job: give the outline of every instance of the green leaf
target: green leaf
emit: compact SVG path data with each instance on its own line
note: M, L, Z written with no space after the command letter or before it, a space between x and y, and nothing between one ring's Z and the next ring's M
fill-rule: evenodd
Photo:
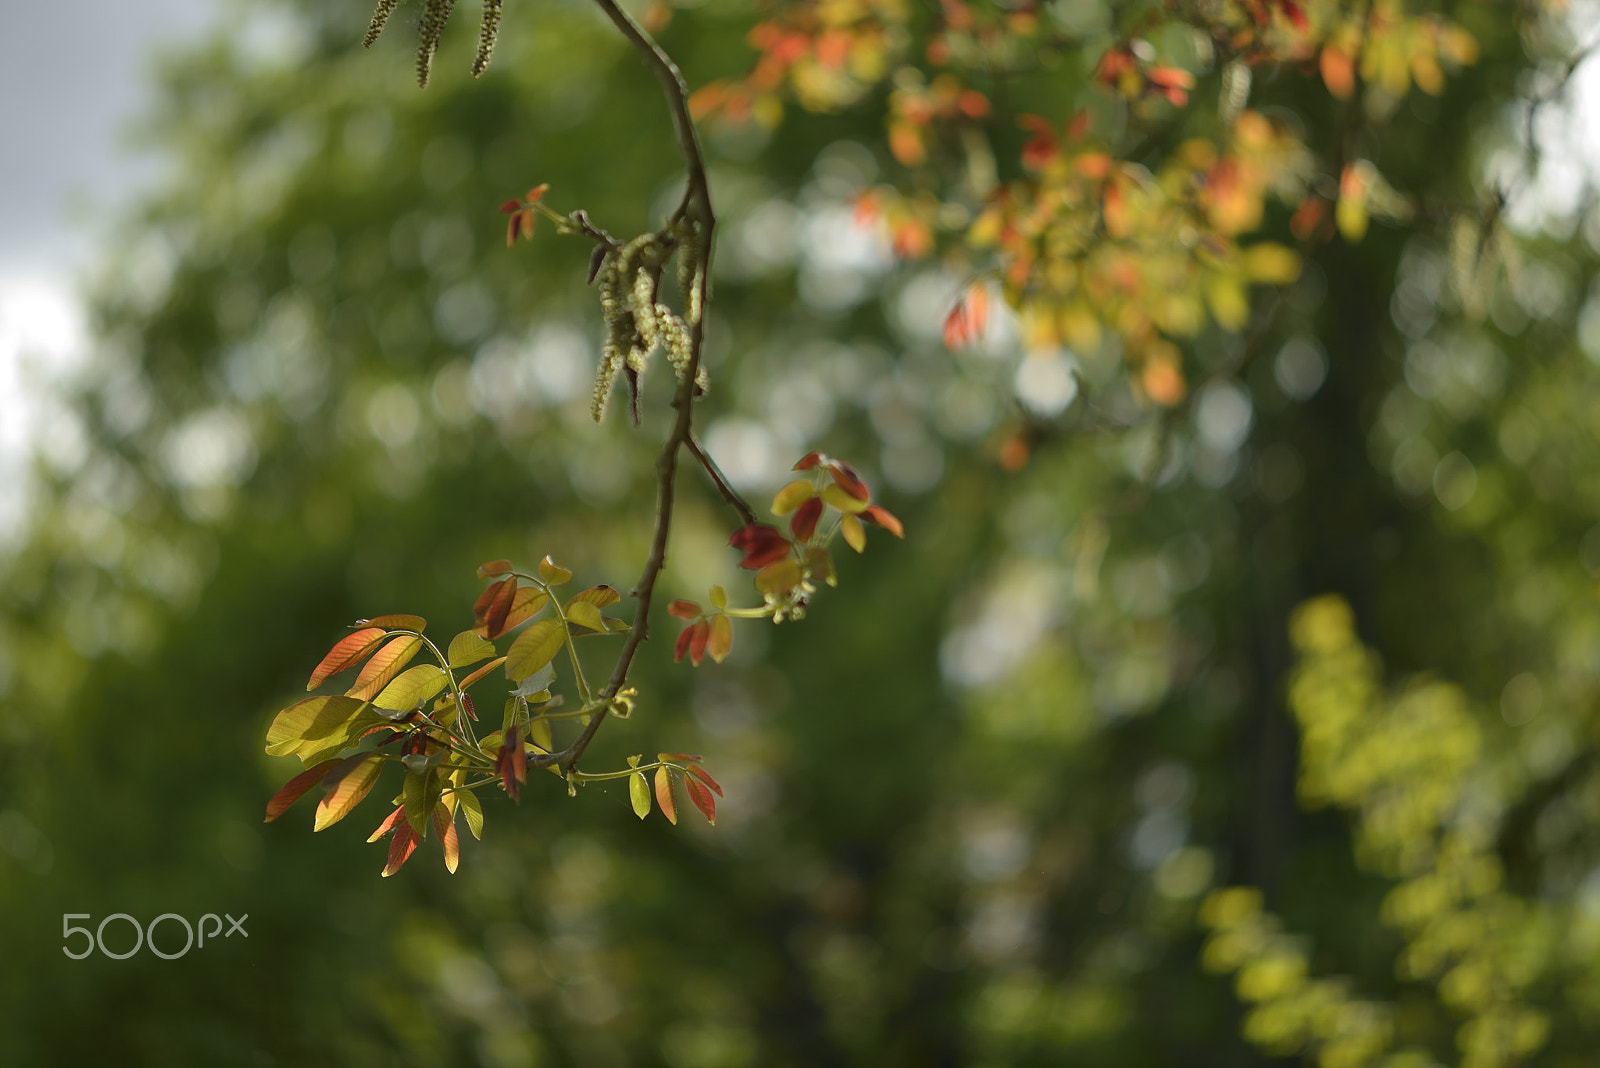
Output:
M548 554L539 563L539 573L545 583L552 586L564 584L572 579L572 572L555 564Z
M362 669L354 686L347 692L347 696L364 700L369 700L383 689L421 649L423 644L420 638L407 635L392 639L370 659Z
M621 596L614 588L608 585L602 584L579 592L569 599L566 606L568 612L576 603L585 603L590 604L597 608L603 608L621 601Z
M528 735L531 742L547 753L553 751L553 740L550 722L542 717L530 721L528 728Z
M604 632L606 628L599 608L589 602L581 601L576 601L569 604L566 611L569 622L596 631Z
M521 633L512 644L506 655L506 673L511 680L519 682L537 672L551 661L562 646L564 639L564 629L558 620L539 620Z
M651 810L650 790L646 778L642 772L637 772L629 776L630 797L634 813L642 820L647 817Z
M377 617L367 620L358 621L358 625L384 628L390 630L400 630L423 631L426 626L426 620L420 616L405 614L391 614Z
M412 667L396 676L373 702L377 708L391 710L412 710L419 702L432 699L444 689L447 679L444 671L435 665L427 664Z
M315 814L314 831L319 831L336 823L350 813L370 792L381 773L384 760L379 754L370 754L360 760L342 776L321 800Z
M309 767L351 744L370 727L387 724L387 720L373 712L367 703L347 696L320 696L305 699L279 712L268 729L266 751L270 756L299 755Z
M432 770L422 775L408 774L404 783L403 800L406 821L419 837L425 836L427 823L442 794L443 785L440 776Z
M493 644L469 630L461 632L452 639L447 652L447 662L452 669L463 668L497 655Z
M474 791L462 790L456 794L470 831L476 840L481 840L481 835L483 823L483 815L481 804Z

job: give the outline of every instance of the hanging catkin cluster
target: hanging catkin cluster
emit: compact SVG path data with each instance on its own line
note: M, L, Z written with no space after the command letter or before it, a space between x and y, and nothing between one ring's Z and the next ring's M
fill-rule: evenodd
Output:
M442 32L455 4L455 0L424 0L424 10L419 22L418 47L416 62L419 85L426 87L431 71L432 58L438 47ZM497 36L503 0L484 0L479 46L473 66L473 76L480 76L488 66ZM364 41L369 48L381 34L390 16L398 6L399 0L379 0Z
M656 349L664 351L680 382L687 371L692 358L692 340L688 323L658 299L662 269L674 250L672 243L660 233L648 233L632 240L615 254L607 255L597 277L605 333L591 409L594 420L602 419L616 376L626 367L630 384L635 391ZM698 289L692 286L687 289L691 321L698 318ZM705 389L707 378L703 365L696 376L698 388ZM687 273L692 282L699 277L692 267Z

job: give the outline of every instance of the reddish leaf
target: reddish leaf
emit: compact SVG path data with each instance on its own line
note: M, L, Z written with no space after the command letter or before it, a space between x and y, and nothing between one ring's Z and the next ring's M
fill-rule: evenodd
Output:
M680 599L671 602L668 607L669 614L681 619L690 620L698 618L702 613L702 609L697 603Z
M526 754L522 746L519 727L513 726L506 730L502 744L496 756L495 768L504 788L513 801L519 801L519 785L526 779Z
M684 782L689 796L691 800L707 819L710 824L715 825L715 800L707 787L697 780L685 776Z
M687 773L701 780L720 797L724 795L721 787L708 772L698 765L692 765L687 769Z
M384 878L392 875L403 866L415 850L419 838L408 823L401 822L395 831L391 844L386 865L381 874Z
M434 810L433 817L434 828L442 850L447 871L455 873L459 864L459 842L454 821L447 806L441 802Z
M677 824L677 809L672 790L672 782L667 768L663 766L657 768L654 778L654 788L657 802L662 812L673 825Z
M373 842L390 833L402 822L404 814L404 805L398 805L394 810L379 826L366 841Z
M475 622L479 624L483 623L490 605L499 593L502 586L509 582L514 582L514 578L508 577L492 583L484 589L476 600L473 608Z
M508 619L516 594L516 581L514 577L508 577L497 583L497 590L486 607L482 622L484 637L491 640L500 637L506 629Z
M810 452L794 465L793 469L798 471L809 470L821 464L827 462L827 456L818 452Z
M355 632L340 640L327 654L312 673L306 688L311 691L334 675L355 665L376 650L385 636L385 631L380 627L370 627Z
M421 638L407 635L393 638L368 661L361 671L354 686L347 692L347 696L366 701L371 700L397 675L422 647Z
M541 183L528 191L526 201L530 205L538 203L549 188L549 183Z
M496 577L510 572L514 569L510 560L501 559L482 564L478 567L477 572L478 577L483 578Z
M776 560L781 559L790 552L790 543L777 528L764 524L751 524L735 532L730 538L730 545L746 553L739 566L752 570L757 570Z
M674 653L674 662L681 662L684 656L689 650L693 636L693 632L699 624L695 623L687 626L681 631L675 644Z
M511 214L518 212L522 206L522 201L515 199L508 199L499 206L498 210L500 213Z
M502 633L508 632L539 613L548 601L548 595L535 586L524 586L517 589L512 599L510 609L502 625Z
M505 657L501 656L476 669L459 684L461 690L465 690L505 662Z
M692 665L698 667L704 658L709 638L710 624L705 619L692 625L689 629L692 636L689 645L689 654Z
M699 754L677 753L658 753L658 760L669 761L675 761L689 763L698 763L703 760L703 756Z
M791 532L797 541L808 542L813 536L818 522L824 510L824 500L819 497L811 497L797 508L791 522Z
M946 348L956 349L977 338L987 325L988 313L988 295L986 287L981 282L971 286L946 317L943 328L943 338Z
M289 808L327 773L339 761L331 759L317 764L295 776L284 785L269 801L264 822L272 822Z
M885 529L897 537L904 538L903 526L900 520L887 510L878 505L872 505L861 512L861 517Z
M363 626L380 627L392 630L408 630L420 632L425 629L426 621L423 617L407 614L389 614L357 622Z
M871 497L870 489L853 468L845 462L835 460L830 466L830 474L835 484L847 494L861 501L868 501Z

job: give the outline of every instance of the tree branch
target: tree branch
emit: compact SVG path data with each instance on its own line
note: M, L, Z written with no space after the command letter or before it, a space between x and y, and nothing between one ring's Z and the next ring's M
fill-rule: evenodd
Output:
M642 28L612 0L594 0L660 80L686 167L686 190L672 224L688 223L681 255L688 257L692 275L686 318L690 333L690 356L678 386L673 403L676 413L672 429L657 459L657 502L650 552L633 595L639 599L634 620L607 685L597 697L601 703L576 741L558 753L533 755L529 763L539 767L557 765L570 773L607 717L611 700L622 690L639 646L648 636L648 620L655 586L666 560L674 505L678 453L686 445L698 453L692 441L692 412L703 346L705 313L709 298L714 219L702 148L688 106L688 87L676 64Z
M702 447L697 440L691 435L684 444L699 462L713 482L723 498L738 514L746 526L757 524L757 518L748 504L732 487L715 461Z

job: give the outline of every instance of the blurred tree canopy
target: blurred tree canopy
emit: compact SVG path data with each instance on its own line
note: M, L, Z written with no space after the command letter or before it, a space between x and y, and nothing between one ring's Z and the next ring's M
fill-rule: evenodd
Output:
M634 573L646 554L671 376L645 379L642 429L588 412L601 330L583 245L544 233L507 251L496 205L538 183L617 234L657 226L680 197L681 163L654 78L600 14L577 0L511 6L487 74L472 79L473 28L448 25L423 93L398 33L361 52L367 3L239 0L212 45L171 61L149 135L170 154L173 178L126 227L95 287L98 352L42 439L29 527L0 564L0 938L0 1063L546 1065L1429 1065L1590 1064L1600 1028L1600 664L1599 307L1592 295L1600 233L1587 175L1550 147L1583 46L1557 4L1181 2L679 4L646 12L699 95L721 231L701 415L707 448L751 499L765 500L809 448L854 459L906 525L907 539L839 560L840 581L800 624L742 629L725 664L674 667L665 618L634 672L649 704L596 737L596 760L667 748L706 753L727 792L716 827L634 820L625 782L566 791L533 773L518 807L486 795L494 828L451 876L431 857L381 881L365 815L312 837L303 808L263 827L262 804L298 765L260 753L265 726L351 619L404 610L468 626L479 561L555 554L585 584ZM60 916L248 914L248 932L172 959L60 955ZM739 579L724 502L688 468L663 589L678 598ZM1224 163L1259 209L1220 199Z

